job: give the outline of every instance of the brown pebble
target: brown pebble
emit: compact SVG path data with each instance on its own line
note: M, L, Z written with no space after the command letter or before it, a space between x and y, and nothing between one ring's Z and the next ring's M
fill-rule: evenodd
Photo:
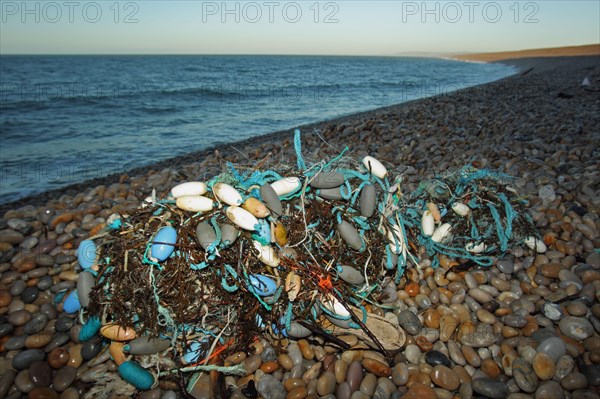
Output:
M555 363L552 358L545 353L541 352L538 352L533 359L532 365L535 373L541 380L547 380L551 379L554 375L555 371Z
M66 390L75 380L77 376L77 369L69 366L65 366L57 371L53 379L53 386L57 391L61 392Z
M349 364L343 360L338 358L335 362L334 367L334 372L336 379L336 383L340 384L346 380Z
M7 321L14 326L17 327L25 325L32 318L32 314L28 311L24 309L22 309L9 314Z
M12 301L12 296L8 290L0 290L0 308L8 306Z
M459 388L460 384L460 380L458 376L454 371L447 367L442 365L436 365L433 369L430 376L433 383L441 387L450 391L453 391Z
M562 387L566 390L571 391L586 388L588 384L586 376L581 373L577 372L568 375L563 378L560 383Z
M56 216L52 221L50 225L52 229L55 229L58 224L63 223L67 224L73 220L74 214L70 212L65 212L61 214Z
M307 360L312 360L314 357L314 351L310 343L305 339L300 339L297 343L298 346L301 352L303 357Z
M439 328L440 324L440 319L441 315L440 314L436 309L430 308L423 313L423 316L425 325L429 328L435 328L435 329Z
M570 315L575 316L584 316L587 314L588 310L587 306L586 306L580 301L574 301L570 303L569 303L567 307L567 310Z
M481 308L477 310L476 314L479 320L483 323L489 324L493 324L496 322L496 318L493 314L486 310L482 308Z
M289 391L287 395L286 394L286 399L302 399L307 397L308 393L308 392L305 386L298 386Z
M414 383L404 395L402 395L402 399L437 399L437 394L433 389L428 386L418 383Z
M302 379L306 382L304 383L309 383L309 381L316 379L319 374L320 374L322 366L322 362L318 362L314 364L303 374Z
M481 359L478 354L473 348L473 347L466 345L461 346L461 351L467 362L472 366L477 368L481 366Z
M318 378L317 383L317 393L321 396L332 394L335 390L336 384L336 379L334 373L330 372L331 371L326 371Z
M391 374L391 368L385 364L377 360L369 358L364 358L361 363L364 369L372 373L378 377L389 377Z
M453 370L457 375L462 383L470 383L471 381L471 377L464 367L459 365L453 366Z
M278 356L278 361L281 367L287 371L291 370L293 366L293 362L289 355L285 354L282 354Z
M76 388L72 387L70 387L61 393L60 398L61 399L79 399L79 392Z
M533 333L539 329L539 325L537 321L534 316L530 315L526 316L527 323L521 330L524 336L528 337L532 335Z
M541 266L539 270L542 275L546 277L553 278L557 279L558 277L559 272L563 269L563 266L559 263L546 263Z
M444 342L448 342L454 333L454 332L458 326L457 320L451 315L445 315L440 318L439 322L440 326L440 341Z
M422 352L427 352L433 349L433 344L427 340L424 336L417 336L415 340L416 345L417 345Z
M71 346L69 349L69 359L67 363L70 366L77 368L82 364L83 360L83 359L81 355L82 344L78 344Z
M53 349L48 356L48 362L53 369L59 369L67 364L69 360L69 351L63 347Z
M29 375L34 385L40 387L47 387L51 385L52 379L52 370L48 363L44 361L36 361L29 366Z
M58 393L51 389L47 387L37 387L33 389L28 393L28 398L31 399L58 399L59 397Z
M30 349L34 349L41 348L47 345L51 341L53 337L50 333L45 331L41 331L41 332L31 335L27 338L25 342L25 346Z
M481 366L481 371L488 375L490 378L495 379L501 374L501 371L499 367L496 362L492 359L491 358L487 358L482 361Z
M297 378L292 378L285 380L283 383L284 387L288 392L298 387L303 387L307 384L301 379Z
M278 369L279 369L279 363L276 361L270 361L262 363L259 369L266 374L268 374L272 373Z
M244 359L243 363L246 370L246 375L250 375L254 373L260 366L262 362L261 356L257 354Z

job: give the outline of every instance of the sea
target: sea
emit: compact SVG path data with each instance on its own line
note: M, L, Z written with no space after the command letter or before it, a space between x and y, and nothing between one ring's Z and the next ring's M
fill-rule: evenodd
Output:
M27 196L114 173L120 173L172 157L289 128L430 96L439 95L500 79L515 73L515 68L500 64L471 63L444 59L399 57L267 56L144 55L30 56L0 55L0 204L10 202Z

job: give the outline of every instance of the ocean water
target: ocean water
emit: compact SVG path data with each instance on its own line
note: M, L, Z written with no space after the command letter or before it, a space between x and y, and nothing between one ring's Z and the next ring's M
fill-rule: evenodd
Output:
M515 72L514 68L498 64L478 64L439 59L385 57L258 56L4 56L0 57L0 204L33 194L144 165L186 153L283 129L451 91L499 79Z

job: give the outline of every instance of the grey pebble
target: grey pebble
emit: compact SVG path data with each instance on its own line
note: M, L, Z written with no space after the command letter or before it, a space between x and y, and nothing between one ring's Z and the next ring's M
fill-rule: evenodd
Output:
M268 345L270 346L266 346L261 354L261 358L263 362L275 361L277 358L277 354L275 350L272 346Z
M45 276L41 277L37 285L37 288L42 291L49 289L52 286L53 282L53 278L50 276Z
M407 309L400 312L398 316L398 320L401 327L409 334L414 335L418 335L422 328L422 325L417 315Z
M276 378L269 374L265 374L260 379L257 384L257 390L264 399L284 399L287 393L281 381L277 380Z
M61 346L69 342L70 338L69 334L65 333L58 333L56 334L55 334L51 341L44 347L44 351L48 353L49 352L56 348Z
M535 392L539 382L538 378L530 364L525 360L521 358L518 358L513 361L512 366L513 377L518 387L524 391L530 393Z
M33 286L34 287L28 287L21 293L20 297L23 302L27 304L32 303L36 300L39 294L39 291L37 287Z
M27 287L25 281L21 280L17 280L12 284L10 289L9 291L12 296L19 296Z
M7 370L3 370L2 374L0 376L0 397L6 397L6 395L11 387L14 381L17 374L15 370L9 369Z
M16 355L13 359L13 367L18 370L21 370L29 367L33 363L44 359L46 355L45 352L39 349L29 349L24 351L23 351Z
M14 381L15 386L20 392L24 393L28 393L35 387L29 375L29 371L25 369L18 372ZM18 399L22 396L19 394Z
M537 388L535 392L535 399L563 399L565 398L562 387L557 382L553 381L546 381Z
M48 323L49 319L47 315L41 313L37 313L39 314L34 315L30 321L24 325L23 329L24 333L29 335L34 334L41 331L45 328Z
M53 266L55 262L53 257L49 255L45 254L40 254L36 256L36 264L41 267L49 267Z
M71 318L64 316L60 316L56 321L55 327L58 332L65 332L69 331L74 324L74 320Z
M23 334L23 335L12 336L12 337L7 340L4 344L4 348L7 350L17 350L21 349L25 347L25 342L28 336Z
M509 315L504 316L503 321L504 324L508 326L516 328L520 328L524 327L527 323L527 320L522 316L513 314L509 314Z
M547 339L550 338L556 337L556 334L553 327L551 328L543 328L536 331L530 337L541 343Z
M54 320L56 317L58 312L57 311L56 306L51 303L43 303L40 308L40 312L41 314L45 314L50 320Z
M509 393L509 389L507 384L503 382L494 380L489 378L481 378L472 380L471 384L474 392L488 397L494 399L503 399L507 397Z
M29 250L33 248L37 245L39 241L37 237L29 236L31 237L29 237L25 239L20 243L20 247L26 250Z
M93 358L97 355L99 354L102 349L103 346L101 342L93 341L87 341L82 345L81 352L82 358L85 360L89 360Z
M14 327L12 324L8 323L4 323L0 324L0 337L2 337L6 336L10 334L14 331Z
M559 327L562 333L567 336L577 341L581 341L589 337L594 333L594 329L591 323L586 319L581 317L567 316L560 320Z
M497 261L496 265L499 271L503 273L510 274L514 272L514 258L513 256L509 256Z
M542 305L542 312L547 318L551 320L556 321L560 320L563 316L563 312L560 306L560 305L552 303L544 303L544 305Z

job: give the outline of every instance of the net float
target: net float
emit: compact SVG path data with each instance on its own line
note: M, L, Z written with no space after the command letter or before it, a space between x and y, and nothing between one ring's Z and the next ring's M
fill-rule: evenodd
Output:
M385 178L388 172L381 162L371 156L365 156L362 161L363 164L371 174L381 179Z
M246 210L240 207L236 206L231 206L227 208L226 213L227 217L235 224L245 230L254 231L258 221L256 217Z
M187 211L194 212L208 212L212 210L214 206L212 199L204 196L198 195L190 195L188 196L181 196L176 199L176 206L180 209Z
M207 187L206 183L202 182L186 182L178 185L172 188L171 193L172 197L176 199L183 196L201 196L207 193Z
M433 235L435 228L435 222L433 214L430 210L427 210L423 212L423 213L421 222L423 235L427 236L429 237Z
M213 192L217 199L225 204L234 206L241 205L243 201L240 192L232 186L228 184L224 183L216 183L213 187Z

